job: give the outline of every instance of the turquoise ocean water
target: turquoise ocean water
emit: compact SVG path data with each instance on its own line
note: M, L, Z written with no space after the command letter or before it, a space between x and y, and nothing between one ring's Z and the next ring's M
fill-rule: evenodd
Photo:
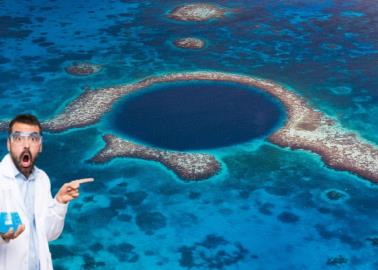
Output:
M102 135L112 132L107 114L98 124L54 134L45 133L44 150L37 164L51 176L53 194L65 181L85 177L94 177L96 182L82 186L80 198L71 204L63 236L50 244L55 269L228 269L257 270L342 269L371 270L378 269L378 233L377 186L347 172L339 172L326 167L319 156L303 151L293 151L275 146L262 138L248 140L239 144L205 150L221 161L223 169L217 176L202 182L184 182L160 164L136 159L118 158L101 165L88 162L104 145ZM303 0L265 1L244 0L207 2L230 9L225 18L203 22L177 22L167 18L167 14L185 1L138 1L94 0L16 1L2 0L0 5L0 93L1 119L8 119L19 113L32 112L44 121L58 114L87 87L91 89L134 82L149 76L181 71L211 70L243 74L272 80L285 86L304 98L313 106L372 143L377 145L378 111L378 1L307 1ZM66 73L63 68L80 61L104 65L101 72L87 77L75 77ZM206 40L205 48L198 50L177 49L172 43L176 38L194 36ZM341 192L342 200L329 200L325 194L335 190ZM2 133L1 155L6 153L6 134Z

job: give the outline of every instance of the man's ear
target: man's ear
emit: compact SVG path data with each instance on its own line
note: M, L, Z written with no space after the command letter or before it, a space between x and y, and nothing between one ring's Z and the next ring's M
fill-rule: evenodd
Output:
M43 146L42 148L43 144L40 145L39 153L41 153L43 148Z
M10 153L10 142L8 137L7 142L7 149Z

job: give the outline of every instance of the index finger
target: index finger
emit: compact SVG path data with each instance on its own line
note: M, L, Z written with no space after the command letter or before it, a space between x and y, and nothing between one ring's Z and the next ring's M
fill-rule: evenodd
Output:
M80 184L92 182L94 181L94 178L83 178L85 179L80 179L71 181L71 183L76 183L80 185Z

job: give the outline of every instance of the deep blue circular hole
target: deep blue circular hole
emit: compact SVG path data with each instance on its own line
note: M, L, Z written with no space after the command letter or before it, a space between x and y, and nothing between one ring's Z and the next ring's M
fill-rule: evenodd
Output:
M194 150L216 148L237 144L259 138L263 138L279 127L283 122L286 116L284 109L281 103L273 97L259 89L235 83L202 81L186 82L162 83L127 96L115 105L108 119L112 131L123 137L155 147L176 150Z

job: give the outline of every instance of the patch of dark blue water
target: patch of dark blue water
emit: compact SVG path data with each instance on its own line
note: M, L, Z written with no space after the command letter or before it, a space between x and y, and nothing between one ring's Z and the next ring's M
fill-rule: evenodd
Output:
M234 83L212 82L177 82L175 83L166 83L152 87L131 95L120 101L114 108L109 117L109 123L112 129L118 134L152 146L175 150L192 150L216 148L242 143L254 139L262 139L278 127L286 116L282 105L274 98L258 89Z

